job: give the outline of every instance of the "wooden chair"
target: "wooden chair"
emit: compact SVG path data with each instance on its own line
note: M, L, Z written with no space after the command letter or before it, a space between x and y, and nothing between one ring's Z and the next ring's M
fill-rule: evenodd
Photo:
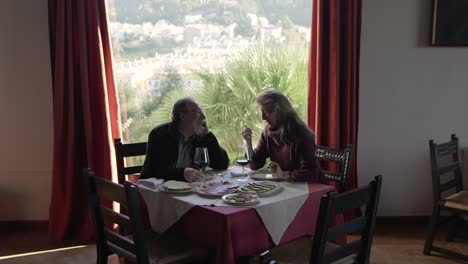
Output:
M259 264L278 264L278 262L274 260L273 259L273 258L270 251L267 251L260 254L259 259Z
M203 263L208 260L208 253L200 249L193 249L191 246L184 238L171 234L164 236L158 236L153 233L145 233L141 215L140 198L138 190L136 186L128 182L121 185L96 176L89 169L85 169L83 174L87 177L89 185L89 199L93 216L96 231L97 263L102 264L106 263L109 255L116 254L125 259L139 264L172 263ZM103 200L109 202L116 202L127 208L128 214L123 214L115 211L103 204ZM130 234L126 236L121 235L111 227L116 224L128 230Z
M339 167L339 174L331 171L323 170L324 175L328 180L333 181L338 183L340 188L340 192L348 191L349 179L351 174L352 168L353 148L350 144L344 149L339 150L322 146L317 145L316 152L316 156L318 160L327 162L331 164L336 163Z
M455 134L451 134L451 141L439 144L435 144L433 140L429 140L432 174L433 196L433 209L426 237L423 254L430 255L432 251L452 257L459 258L468 261L468 255L461 254L456 252L433 246L433 240L438 226L447 222L447 221L440 221L439 217L442 210L450 213L448 220L451 224L451 228L448 233L447 240L453 240L456 230L457 224L464 222L462 216L468 216L468 191L463 189L463 178L461 169L462 163L460 158L459 141ZM453 175L450 179L446 179L449 173Z
M116 138L114 142L116 154L116 160L118 172L118 182L121 184L126 181L126 177L140 173L142 165L138 165L126 166L125 158L130 157L142 156L146 155L146 150L147 144L146 142L136 143L123 144L120 138ZM130 181L134 182L137 177L133 177Z
M369 185L340 194L334 191L328 193L322 197L314 236L313 240L308 238L291 242L271 249L272 254L279 263L312 263L317 264L332 263L336 264L351 263L369 263L369 259L374 231L382 180L382 176L378 175ZM365 215L340 225L330 227L329 224L338 214L361 207L365 207ZM361 233L360 239L352 241L342 246L329 242L352 233ZM266 259L268 261L262 263L271 263L272 259L267 257L260 258L260 263ZM268 252L265 252L261 255L268 256Z

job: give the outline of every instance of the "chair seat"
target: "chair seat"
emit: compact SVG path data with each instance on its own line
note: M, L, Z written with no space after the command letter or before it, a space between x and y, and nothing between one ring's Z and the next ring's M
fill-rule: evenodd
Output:
M185 238L174 233L165 234L161 236L151 231L145 233L147 242L148 256L151 264L166 264L199 263L203 263L207 262L210 256L208 250L196 247Z
M445 207L466 211L468 211L468 191L463 190L461 191L456 193L446 198L444 204Z
M313 238L304 238L289 242L285 244L277 246L271 249L271 252L275 260L282 264L308 264L311 255L311 251L313 240ZM353 254L337 261L333 262L333 264L348 264L355 263L356 259L356 255ZM327 242L325 250L325 255L326 252L339 247L339 245Z

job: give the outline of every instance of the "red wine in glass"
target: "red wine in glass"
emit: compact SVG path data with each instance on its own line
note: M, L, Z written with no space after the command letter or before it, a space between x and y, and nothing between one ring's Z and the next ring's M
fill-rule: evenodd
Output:
M194 161L194 165L199 169L202 171L209 165L209 157L207 148L198 147L195 151Z
M205 169L208 165L208 163L204 161L194 161L194 163L195 167L201 170Z
M248 165L249 161L248 159L237 159L236 161L238 165L240 165L242 168L242 175L245 176L244 171L244 166Z

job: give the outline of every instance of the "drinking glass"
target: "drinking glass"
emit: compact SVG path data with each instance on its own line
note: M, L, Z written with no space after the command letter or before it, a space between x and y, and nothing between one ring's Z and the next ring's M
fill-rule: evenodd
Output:
M244 152L244 146L241 146L242 151L240 151L236 160L237 164L241 166L242 168L242 176L248 176L245 173L244 167L249 164L248 154L247 156Z
M208 149L204 147L197 147L195 151L194 162L195 166L199 169L202 174L204 170L209 164L209 160Z

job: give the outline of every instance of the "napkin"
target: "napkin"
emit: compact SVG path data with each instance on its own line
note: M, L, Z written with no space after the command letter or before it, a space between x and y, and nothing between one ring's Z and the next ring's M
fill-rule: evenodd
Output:
M138 185L142 185L151 189L156 189L165 181L162 179L158 179L153 177L151 178L145 179L141 179L136 182Z

